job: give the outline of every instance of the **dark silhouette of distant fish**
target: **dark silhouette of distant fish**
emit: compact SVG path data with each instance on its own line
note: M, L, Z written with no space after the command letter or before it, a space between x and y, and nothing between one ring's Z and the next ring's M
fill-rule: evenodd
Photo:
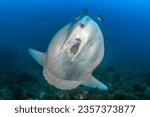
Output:
M106 90L108 89L105 85L95 78L92 75L93 70L100 64L103 58L104 54L104 46L103 35L97 23L88 16L84 16L84 17L77 21L68 24L59 30L53 38L49 45L49 46L46 52L44 53L38 51L33 49L28 50L32 57L42 66L43 66L43 74L48 83L54 86L59 89L68 90L73 89L79 86L80 85L82 85L93 88L97 88L101 90Z
M84 15L88 15L89 11L88 12L88 8L83 8L82 10Z

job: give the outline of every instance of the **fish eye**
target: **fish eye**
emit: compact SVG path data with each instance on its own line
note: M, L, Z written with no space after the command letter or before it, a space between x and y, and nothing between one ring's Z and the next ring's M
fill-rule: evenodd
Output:
M82 22L80 25L81 28L84 28L85 26Z

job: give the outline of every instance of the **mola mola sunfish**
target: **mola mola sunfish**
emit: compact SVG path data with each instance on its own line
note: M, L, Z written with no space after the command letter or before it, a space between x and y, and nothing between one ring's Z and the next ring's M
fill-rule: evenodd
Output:
M104 54L104 45L102 32L96 22L92 20L89 16L85 16L79 20L73 22L68 24L59 30L53 38L50 43L46 52L44 53L38 51L33 49L28 50L32 57L42 66L43 66L43 74L48 83L54 86L59 89L65 90L69 90L77 87L81 85L93 88L97 88L103 90L107 90L108 88L102 83L92 76L92 73L95 68L100 64L103 58Z

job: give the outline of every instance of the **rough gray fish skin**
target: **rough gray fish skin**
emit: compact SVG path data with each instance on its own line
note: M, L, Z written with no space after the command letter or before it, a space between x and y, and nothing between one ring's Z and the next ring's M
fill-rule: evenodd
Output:
M29 49L29 52L34 59L41 65L43 66L43 74L48 83L54 86L59 89L68 90L78 87L80 85L82 85L93 88L97 88L103 90L107 90L108 88L102 83L93 77L92 74L93 70L100 64L103 58L104 54L104 42L102 33L98 25L88 16L84 16L84 17L77 21L68 24L58 31L53 38L50 43L46 52L44 53L38 51L33 49Z

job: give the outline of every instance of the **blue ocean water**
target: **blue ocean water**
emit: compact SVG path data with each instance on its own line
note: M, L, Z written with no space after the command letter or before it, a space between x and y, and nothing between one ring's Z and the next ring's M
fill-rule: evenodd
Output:
M44 52L47 49L48 45L52 38L59 29L68 23L74 21L74 16L77 14L83 16L82 8L88 8L89 12L89 16L98 23L103 33L105 44L105 55L103 60L101 64L94 73L99 77L102 76L107 85L109 85L111 90L106 93L100 92L100 97L92 97L88 99L118 99L117 95L110 97L106 96L114 91L116 87L113 87L114 79L117 82L124 83L124 78L121 82L122 75L128 75L129 78L134 79L137 84L133 84L131 90L128 95L129 97L121 97L121 99L150 99L150 97L147 92L150 92L150 24L150 1L146 0L78 0L1 0L0 3L0 67L1 73L0 80L3 84L0 88L0 99L19 99L12 97L13 94L8 98L10 96L5 97L2 86L9 90L9 86L7 87L8 83L11 86L18 85L18 82L14 82L18 76L23 70L23 77L30 72L28 77L34 76L33 73L38 72L37 74L42 73L42 69L31 57L26 50L31 47ZM21 92L18 87L27 87L23 84L14 89L14 93L18 89L17 95L22 95L22 88ZM117 93L122 94L127 90L126 87L121 87ZM97 15L102 15L104 22L97 21ZM60 95L56 95L48 98L49 99L57 99ZM142 96L138 98L138 94L144 91L147 94L142 94ZM140 86L141 79L144 80L144 85ZM131 92L136 92L133 97L130 97ZM134 81L127 81L131 85ZM27 96L23 97L23 95L21 99L27 99ZM88 89L79 89L83 92ZM105 94L105 98L102 98L101 97ZM65 95L69 99L77 99L75 98L69 98ZM34 82L33 77L31 82ZM134 91L133 88L138 91ZM47 99L46 97L41 99ZM59 91L60 94L63 92ZM119 80L117 79L119 76ZM32 96L29 98L33 98Z

